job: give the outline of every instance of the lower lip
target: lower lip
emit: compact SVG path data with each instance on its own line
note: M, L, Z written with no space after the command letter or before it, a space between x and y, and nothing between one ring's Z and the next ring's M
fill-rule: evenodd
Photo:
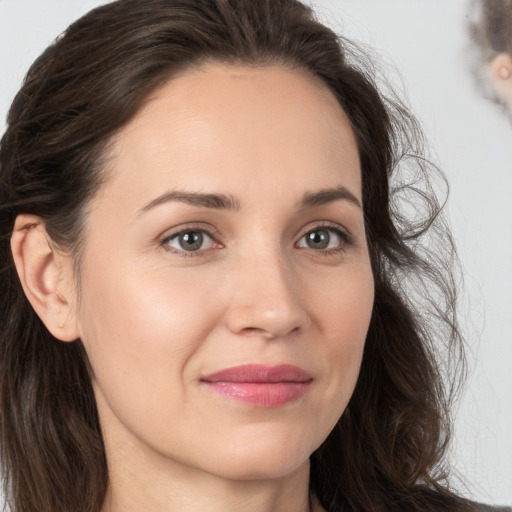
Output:
M204 383L209 389L218 394L227 397L256 406L269 408L278 407L293 401L297 400L305 394L308 390L310 382L288 382L266 383L230 382L212 382L204 381Z

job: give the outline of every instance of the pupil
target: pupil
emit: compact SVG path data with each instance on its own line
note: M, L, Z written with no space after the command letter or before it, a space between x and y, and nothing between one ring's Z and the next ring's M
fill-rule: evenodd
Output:
M203 237L201 233L195 232L190 232L182 235L181 238L180 243L183 248L190 251L194 251L199 250L201 246L203 241Z
M308 235L308 244L311 248L318 249L324 249L328 246L330 239L328 232L324 230L321 230L312 232Z

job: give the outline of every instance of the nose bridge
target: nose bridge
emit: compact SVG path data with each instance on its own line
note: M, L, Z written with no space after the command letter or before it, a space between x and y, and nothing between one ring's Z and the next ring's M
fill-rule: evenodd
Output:
M303 304L300 292L300 282L296 278L292 262L288 260L279 243L270 243L267 239L265 244L259 244L244 255L240 255L240 265L236 274L236 278L232 284L234 289L232 302L229 315L230 327L234 332L258 333L268 338L283 336L305 326L309 319Z

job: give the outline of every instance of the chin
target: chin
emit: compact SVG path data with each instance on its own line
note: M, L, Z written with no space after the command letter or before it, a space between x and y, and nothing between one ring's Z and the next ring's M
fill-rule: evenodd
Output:
M236 461L231 461L227 464L217 465L214 470L215 474L226 480L237 481L247 481L276 480L287 477L299 471L309 467L309 458L298 460L290 460L270 459L264 460L260 457L255 457L251 459L246 458Z
M255 480L278 479L289 475L301 469L309 467L309 456L317 446L304 446L300 443L293 443L278 435L269 438L269 433L249 442L244 442L240 438L226 446L222 457L217 457L213 462L213 466L216 473L230 480Z

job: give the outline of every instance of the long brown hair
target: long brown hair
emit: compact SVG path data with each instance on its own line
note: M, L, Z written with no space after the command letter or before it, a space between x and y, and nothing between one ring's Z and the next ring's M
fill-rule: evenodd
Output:
M447 489L442 459L450 435L449 408L457 386L451 375L462 368L462 347L455 314L455 279L451 268L455 251L440 215L443 200L437 199L431 183L443 184L442 175L424 159L421 132L405 107L388 91L385 96L377 88L371 62L357 47L319 23L311 10L296 0L119 0L96 9L71 25L34 63L12 105L0 149L0 399L1 451L6 500L14 512L99 512L108 482L107 463L85 355L80 339L68 345L53 338L28 304L15 270L9 244L15 218L20 212L41 216L55 245L75 255L77 276L80 271L80 251L87 206L105 178L101 168L112 138L136 113L153 90L187 68L209 60L248 65L278 64L303 70L321 79L337 98L349 118L357 140L361 163L366 226L375 281L375 302L358 384L347 409L326 441L311 457L311 488L327 511L389 511L466 510L466 505Z

